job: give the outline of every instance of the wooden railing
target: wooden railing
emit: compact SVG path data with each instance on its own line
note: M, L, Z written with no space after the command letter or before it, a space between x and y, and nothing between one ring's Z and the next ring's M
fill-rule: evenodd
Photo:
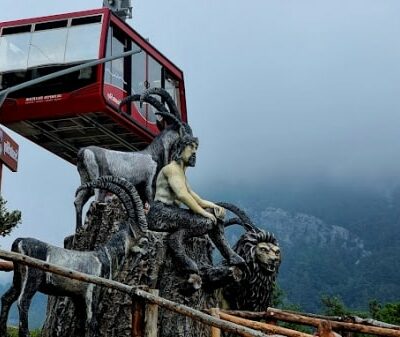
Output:
M0 250L0 258L10 261L25 265L72 279L118 290L130 295L134 304L132 336L141 337L151 329L151 327L157 326L157 320L153 321L146 319L138 313L143 312L143 308L142 303L149 303L186 316L210 326L242 336L249 337L267 337L262 332L217 318L182 304L179 304L161 297L156 294L145 290L145 287L137 286L133 287L119 282L79 272L65 268L43 261L22 254ZM152 336L147 334L146 337L156 337L156 334ZM145 321L146 325L142 322Z
M338 317L317 315L283 310L273 308L269 308L264 312L234 311L216 309L206 310L216 317L244 326L259 330L266 333L272 333L290 337L309 337L313 335L281 327L277 325L279 321L301 325L315 327L316 331L315 335L322 337L331 337L335 335L333 331L341 333L359 333L368 334L376 336L400 337L400 326L389 324L375 320L369 319L365 319L355 316ZM218 337L219 332L214 329L212 337ZM264 320L269 323L263 323L259 320Z
M321 337L334 337L333 330L341 332L357 332L379 336L400 337L400 327L373 320L367 320L356 317L332 317L287 311L271 308L264 312L232 311L221 310L217 308L204 310L203 312L158 296L158 291L141 286L131 286L115 281L75 271L24 255L17 253L0 250L0 258L20 264L25 265L72 279L118 290L131 296L133 305L132 312L132 337L157 337L158 306L201 322L211 327L211 337L220 337L222 331L226 331L240 336L251 337L272 337L282 336L293 337L312 337L312 335L277 325L278 321L300 324L317 328L316 334Z

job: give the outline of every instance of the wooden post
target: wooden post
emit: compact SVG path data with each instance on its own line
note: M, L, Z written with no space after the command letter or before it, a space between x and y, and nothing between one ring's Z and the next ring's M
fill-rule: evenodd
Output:
M144 309L145 305L143 300L140 298L136 296L132 297L132 299L133 303L132 304L132 337L144 337L145 324L144 323Z
M221 333L221 330L218 328L212 326L211 329L211 337L220 337ZM211 316L218 318L220 318L219 313L219 308L213 308L210 310Z
M332 330L332 327L330 321L322 320L321 321L319 324L317 331L318 336L321 337L335 337L335 335Z
M147 337L157 337L158 333L158 305L149 302L146 304L145 311L145 315L144 319L145 323L144 325L145 327L144 336ZM149 293L154 294L152 295L158 296L159 294L159 290L157 289L149 289Z

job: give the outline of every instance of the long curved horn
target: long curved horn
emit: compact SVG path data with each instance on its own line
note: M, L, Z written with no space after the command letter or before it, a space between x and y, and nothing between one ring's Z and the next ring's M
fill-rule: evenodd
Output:
M184 128L184 124L177 118L173 115L168 112L160 111L155 112L156 115L159 115L163 117L168 119L168 118L175 122L178 126Z
M182 121L181 117L176 104L174 100L171 96L166 90L162 88L154 87L155 88L150 88L144 92L141 96L141 100L143 100L151 95L157 95L164 99L169 109L170 113L174 115Z
M248 230L252 231L259 232L260 230L252 221L245 212L238 207L230 203L223 202L219 202L215 204L227 209L233 213L238 216L239 222L233 222L237 220L237 218L229 219L228 222L228 226L234 224L239 224L246 228Z
M128 220L130 224L137 222L141 230L147 230L147 221L145 216L143 207L142 202L138 194L134 185L123 179L117 177L109 176L103 176L91 182L86 183L82 185L77 189L76 194L85 189L95 189L97 188L104 189L113 193L120 199L126 210L128 215Z
M158 100L151 96L146 97L142 100L147 103L148 103L154 107L159 111L168 112L167 108ZM135 94L136 95L131 95L126 97L122 100L121 101L118 108L118 112L121 113L122 111L122 106L123 106L130 102L137 102L141 101L141 95Z
M140 227L145 230L147 229L147 219L145 215L143 206L142 201L139 195L135 186L127 180L119 177L111 176L103 176L102 178L111 182L123 189L130 196L132 201L135 206L137 221Z
M130 102L144 102L148 103L157 109L158 112L154 113L162 116L167 120L169 124L175 122L180 128L184 128L187 134L189 132L185 129L187 129L179 118L169 112L167 108L158 100L155 98L151 96L147 96L142 99L141 95L136 94L134 95L128 96L123 99L120 103L119 105L118 112L121 113L122 111L122 106ZM189 126L190 132L191 134L191 130Z

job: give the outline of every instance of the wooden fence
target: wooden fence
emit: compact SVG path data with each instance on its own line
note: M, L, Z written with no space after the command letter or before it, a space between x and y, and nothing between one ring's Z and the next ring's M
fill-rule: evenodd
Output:
M223 320L181 304L168 300L146 290L146 287L136 286L135 287L111 280L90 275L65 268L43 261L22 254L0 250L0 258L49 272L80 281L94 284L121 291L132 296L133 308L133 318L132 336L137 337L141 337L153 327L157 325L156 316L154 321L144 319L144 313L143 303L149 303L186 316L210 326L242 336L247 337L267 337L264 333L253 329ZM156 335L151 336L145 335L148 337L156 337ZM147 310L151 310L149 306Z
M281 327L276 324L280 321L300 325L316 327L315 335L322 337L332 337L337 335L333 331L338 332L344 336L350 336L354 333L358 333L369 334L375 336L400 337L400 326L389 324L375 320L369 319L365 319L355 316L338 317L317 315L287 311L273 308L269 308L264 312L234 311L216 309L206 310L214 316L230 322L255 329L267 333L272 333L290 337L311 337L312 335ZM212 337L219 337L219 331L214 329ZM260 320L265 321L269 323L260 322Z
M94 284L121 291L131 296L133 305L132 310L132 337L157 337L158 306L201 322L211 327L211 337L220 337L221 331L225 331L246 337L273 337L281 336L294 337L312 337L313 335L291 329L285 328L277 325L278 321L293 323L316 327L319 337L334 337L332 330L343 332L359 332L379 336L400 337L400 327L372 320L366 320L356 317L330 317L293 312L270 308L264 312L230 311L221 310L217 308L207 310L203 312L158 296L158 291L141 286L131 286L111 280L90 275L65 268L21 254L0 250L0 258L80 281ZM262 320L267 322L259 322Z

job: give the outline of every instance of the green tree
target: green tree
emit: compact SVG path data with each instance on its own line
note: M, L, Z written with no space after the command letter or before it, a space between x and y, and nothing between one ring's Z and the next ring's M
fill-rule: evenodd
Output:
M394 303L387 303L383 305L376 300L369 301L369 311L372 317L377 320L392 324L400 325L400 302Z
M0 196L0 235L4 237L5 236L9 235L13 228L17 226L21 221L21 212L17 210L12 211L10 212L6 209L6 205L7 201L3 199L4 198Z
M321 300L323 307L323 313L324 315L333 316L344 316L349 314L348 310L345 306L341 298L336 296L323 296L322 295Z

